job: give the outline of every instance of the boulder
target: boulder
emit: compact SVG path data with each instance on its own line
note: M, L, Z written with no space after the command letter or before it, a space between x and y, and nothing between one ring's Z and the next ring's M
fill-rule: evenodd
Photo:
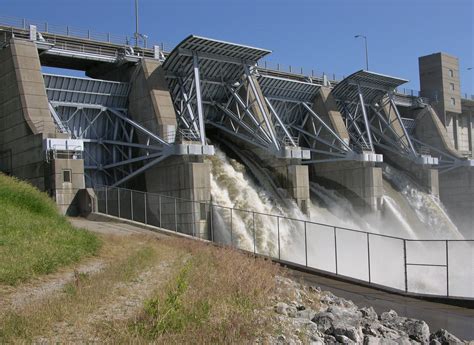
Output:
M380 319L381 323L385 326L391 329L403 332L405 334L411 339L425 344L429 343L430 337L430 333L428 325L424 321L397 316L399 315L393 310L388 311L381 314Z
M287 303L282 302L278 302L274 307L275 312L282 315L291 317L295 317L296 315L297 310L296 307L285 304Z
M441 344L446 345L463 344L463 342L458 338L447 331L443 329L441 329L430 335L430 344Z

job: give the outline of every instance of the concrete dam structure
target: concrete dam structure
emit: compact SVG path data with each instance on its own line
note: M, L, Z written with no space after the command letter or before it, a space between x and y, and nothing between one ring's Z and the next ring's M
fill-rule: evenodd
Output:
M405 271L397 269L408 293L407 251L421 249L408 245L404 238L456 240L473 238L474 221L473 100L461 97L458 60L442 52L419 58L421 94L406 94L399 91L407 80L366 70L357 71L341 80L332 80L326 76L309 76L268 68L260 62L272 51L254 47L191 35L168 52L157 46L150 48L133 46L107 38L81 37L70 32L59 34L22 22L0 24L0 171L28 181L53 197L64 214L77 215L93 209L207 239L233 244L236 238L243 249L281 258L281 253L306 253L306 259L289 255L287 260L307 263L318 258L308 256L307 222L331 223L331 242L337 247L337 228L355 228L367 231L368 271L352 273L344 265L344 256L336 251L335 261L319 268L374 283L369 252L371 232L403 239L393 248L402 258L405 252ZM455 249L446 240L445 248L431 247L432 252L446 251L446 264L439 265L448 269L448 248L465 255L474 249L471 244ZM45 67L83 71L87 77L44 73ZM460 283L472 278L469 266L467 277L452 277ZM225 228L228 222L230 231L215 232L217 226ZM305 246L296 245L293 238L301 238ZM432 227L443 228L437 234L429 232ZM474 287L460 295L469 297ZM339 223L344 216L350 219L345 223ZM288 219L273 215L285 213ZM432 294L445 294L435 289ZM385 225L388 218L393 226Z

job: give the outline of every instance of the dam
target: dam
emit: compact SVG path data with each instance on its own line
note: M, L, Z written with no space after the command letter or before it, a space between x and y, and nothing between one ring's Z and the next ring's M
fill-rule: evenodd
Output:
M474 219L473 98L460 94L459 64L456 58L442 52L419 58L421 92L402 92L406 80L375 71L359 70L339 81L326 75L306 75L269 67L264 61L271 50L191 35L168 51L159 46L143 47L102 36L81 35L22 20L0 22L0 134L0 171L24 179L51 195L64 214L104 213L236 247L261 255L407 293L474 299L473 237ZM82 71L85 77L43 72L46 67Z

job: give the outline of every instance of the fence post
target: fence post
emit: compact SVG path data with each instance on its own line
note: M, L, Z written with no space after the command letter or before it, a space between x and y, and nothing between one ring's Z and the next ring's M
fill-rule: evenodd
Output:
M144 192L144 221L146 225L147 223L147 199L146 195L147 196L146 192Z
M335 226L334 229L334 241L335 257L335 273L338 274L338 268L337 251L337 231Z
M174 199L174 207L175 223L175 232L179 231L178 230L178 226L177 223L178 225L177 216L177 202L175 197Z
M306 268L308 265L308 261L307 244L307 223L308 222L304 221L304 227L305 243L305 256Z
M281 260L281 255L280 238L280 220L279 222L280 217L278 215L277 218L277 231L278 247L278 259Z
M445 241L446 249L446 274L447 292L447 297L449 297L449 254L448 249L449 245L448 244L448 240Z
M162 226L162 208L161 195L159 195L159 225L161 229Z
M255 218L255 212L252 212L253 216L253 232L254 248L254 255L256 252L256 235Z
M213 206L214 205L210 204L210 221L211 237L211 241L214 242L214 236L213 219Z
M108 214L108 186L105 186L105 210L106 212L104 213Z
M371 283L371 271L370 254L370 235L371 234L367 233L367 246L368 264L368 275L369 283Z
M233 217L233 210L234 209L230 208L230 232L231 242L231 246L233 246L233 219L232 221Z
M118 215L119 219L121 217L120 206L120 188L117 188L118 204Z
M134 219L133 202L133 192L134 191L130 190L130 201L131 217L132 222Z
M195 226L196 222L195 215L195 202L190 202L191 204L192 220L192 227L193 237L197 237L196 234L196 230Z
M406 241L404 238L403 242L404 256L404 266L405 284L405 292L408 292L408 283L407 266L407 252L406 245Z

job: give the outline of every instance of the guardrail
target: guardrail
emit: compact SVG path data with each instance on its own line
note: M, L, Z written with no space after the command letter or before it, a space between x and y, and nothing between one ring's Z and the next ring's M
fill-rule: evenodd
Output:
M151 225L201 238L210 237L210 241L231 246L257 254L334 274L401 291L423 295L474 298L474 270L471 263L474 252L474 240L417 240L373 233L300 219L296 219L274 214L268 214L217 205L207 202L194 201L162 195L120 188L104 187L94 187L97 198L98 212Z
M76 44L66 41L61 37L66 37L77 38L85 40L129 46L134 46L147 49L154 46L159 46L162 52L170 52L175 46L162 42L150 44L145 40L141 39L137 43L134 36L124 36L107 33L96 32L89 29L77 28L66 25L58 25L36 20L4 16L0 16L0 26L24 30L28 30L30 25L35 25L38 31L44 34L53 36L46 39L47 42L54 43L59 49L69 49L103 55L116 56L116 50L110 50L98 48L94 45ZM257 62L259 68L273 71L298 75L310 78L322 78L326 77L332 82L339 82L346 77L335 73L328 73L311 69L266 61ZM411 89L401 88L395 91L399 94L414 97L420 97L420 91ZM470 100L474 100L474 95L470 95L463 93L460 98ZM4 40L6 42L6 35Z
M111 34L110 32L106 33L97 32L89 29L78 28L67 25L58 25L36 20L4 16L0 16L0 26L10 27L24 30L28 30L30 25L35 25L39 32L43 33L76 38L87 40L103 42L121 45L135 45L135 37L132 35L126 36ZM157 45L161 47L162 51L165 49L171 49L172 45L165 45L163 42L151 44L142 38L138 43L137 47L148 48Z

